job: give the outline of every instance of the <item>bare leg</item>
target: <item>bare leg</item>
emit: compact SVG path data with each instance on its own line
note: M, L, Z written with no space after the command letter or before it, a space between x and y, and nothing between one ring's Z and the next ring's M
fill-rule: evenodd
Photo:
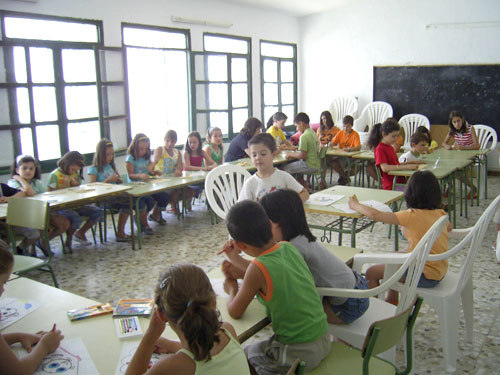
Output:
M346 182L348 181L348 176L346 172L337 160L332 160L330 164L331 167L338 173L340 177L339 179L339 183Z
M347 324L339 318L334 312L331 307L326 298L323 298L323 304L324 310L327 316L327 322L330 324Z
M77 237L85 241L87 240L86 237L86 233L95 223L94 221L88 220L87 221L83 226L80 227L80 228L75 234Z
M125 232L125 226L129 216L129 214L125 212L120 212L118 219L118 225L117 236L119 237L126 238L127 236Z

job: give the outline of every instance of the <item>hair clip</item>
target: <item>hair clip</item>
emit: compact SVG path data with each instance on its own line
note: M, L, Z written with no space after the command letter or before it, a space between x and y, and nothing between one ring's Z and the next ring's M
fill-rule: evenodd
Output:
M149 140L150 139L146 136L143 136L137 139L140 141L141 140L147 140L145 139Z
M107 141L106 146L113 146L113 143L112 142L108 142Z
M167 276L164 280L161 281L159 285L160 289L164 289L167 286L171 279L171 276Z

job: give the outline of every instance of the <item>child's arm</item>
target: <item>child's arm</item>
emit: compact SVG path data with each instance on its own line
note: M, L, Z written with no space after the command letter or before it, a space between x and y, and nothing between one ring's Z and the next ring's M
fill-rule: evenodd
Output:
M463 150L476 150L480 149L480 147L476 132L475 131L473 126L471 129L471 134L473 142L473 144L469 146L459 146L455 143L453 146L454 149Z
M44 333L38 338L37 343L31 350L32 345L34 344L32 335L24 334L14 334L0 335L0 371L5 374L16 375L33 374L45 356L57 349L62 339L64 338L59 330ZM29 354L21 359L16 356L8 345L19 341L27 350ZM16 335L22 335L17 338Z
M241 288L239 290L237 281L233 279L226 279L224 283L224 289L229 295L229 297L227 305L229 314L232 318L237 319L241 318L253 298L259 290L265 288L265 279L262 273L256 265L252 263L250 263L245 274Z
M351 196L348 203L350 208L357 211L362 214L366 216L372 220L382 222L388 224L400 225L396 215L394 213L382 212L375 209L371 207L364 205L360 203L355 195Z
M203 167L200 167L192 166L190 162L190 156L188 152L186 151L184 151L183 158L184 158L185 168L188 171L199 171L203 169Z
M299 195L303 203L304 202L308 200L310 195L309 194L308 190L304 188L303 187L302 191L299 192Z
M445 138L442 144L442 146L447 150L449 150L453 147L449 145L448 144L449 140L451 139L451 135L449 131Z
M347 147L343 150L349 152L359 151L361 148L360 144L359 146L349 147Z
M248 267L251 262L245 259L240 255L241 251L236 245L232 239L230 239L224 244L222 250L217 255L225 253L231 264L244 273Z
M149 175L154 176L160 176L162 175L162 171L158 170L155 170L155 163L151 162L150 161L147 167L147 168Z
M176 177L182 176L182 171L184 166L183 165L182 158L180 157L178 157L177 163L174 174L175 174Z
M305 151L301 150L297 152L288 153L285 155L286 159L306 159L307 155L307 152Z
M143 173L134 173L134 166L132 163L128 162L126 162L126 167L128 175L131 180L140 180L147 181L149 180L149 176L147 174Z
M418 169L418 165L416 164L401 164L393 165L385 163L384 163L379 165L379 166L383 172L387 173L391 171L402 170L414 170Z
M216 162L212 159L210 153L203 151L203 154L205 162L205 167L203 167L203 170L208 171L209 171L216 167L217 166Z
M21 190L23 190L24 191L26 196L30 197L35 195L35 193L32 187L31 186L25 179L18 175L14 175L13 178L15 180L21 185Z
M157 147L154 152L154 159L153 163L156 167L156 165L160 160L162 156L163 151L161 146L159 147Z

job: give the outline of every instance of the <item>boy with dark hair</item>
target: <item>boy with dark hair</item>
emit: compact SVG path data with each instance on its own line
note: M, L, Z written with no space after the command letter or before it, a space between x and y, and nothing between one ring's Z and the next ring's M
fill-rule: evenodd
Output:
M274 243L269 219L264 210L257 202L246 200L236 204L231 208L226 217L227 228L233 240L227 241L223 248L233 266L244 273L243 283L240 288L232 273L225 271L226 279L224 283L225 291L229 294L228 311L231 316L236 319L242 316L255 295L266 308L267 315L271 319L274 335L268 340L247 346L245 350L249 361L259 375L285 373L297 358L305 361L308 372L316 367L330 352L330 341L327 322L320 297L315 287L313 278L304 260L296 248L286 242ZM251 263L238 254L242 250L249 255L256 257Z
M403 154L399 158L399 163L403 163L415 160L422 160L422 154L427 150L428 144L428 138L426 134L419 132L415 132L410 138L411 150Z

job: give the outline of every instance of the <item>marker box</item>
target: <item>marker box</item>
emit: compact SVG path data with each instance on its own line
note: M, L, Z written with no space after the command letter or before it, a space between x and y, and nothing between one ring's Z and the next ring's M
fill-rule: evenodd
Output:
M120 318L114 320L117 333L117 335L120 339L129 337L138 336L142 335L142 329L138 317L134 316L135 317Z

